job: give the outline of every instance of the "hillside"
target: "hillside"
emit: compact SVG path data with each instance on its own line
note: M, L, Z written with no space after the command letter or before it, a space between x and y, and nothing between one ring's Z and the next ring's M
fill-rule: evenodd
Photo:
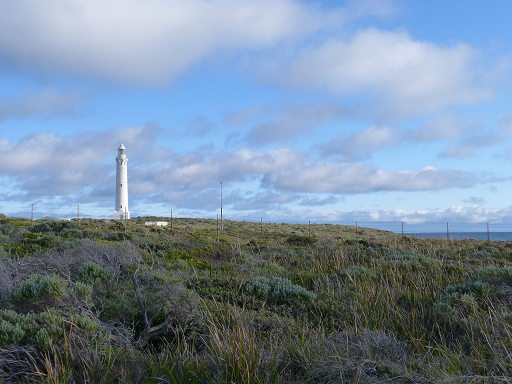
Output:
M30 381L49 383L349 383L505 383L512 374L512 243L469 240L420 239L368 228L325 224L299 225L224 221L224 231L217 231L217 220L176 218L166 227L145 227L145 221L172 221L161 217L140 217L123 222L87 219L67 221L14 219L0 217L0 383Z

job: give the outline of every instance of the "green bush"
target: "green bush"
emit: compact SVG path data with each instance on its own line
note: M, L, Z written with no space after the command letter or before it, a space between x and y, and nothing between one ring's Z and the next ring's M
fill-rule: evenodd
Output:
M5 347L16 343L25 342L36 345L43 350L48 350L50 338L62 338L64 327L68 324L61 315L57 314L52 308L51 310L39 313L28 313L24 314L11 310L0 310L0 347ZM84 315L78 315L73 318L75 325L80 329L88 331L94 330L98 327L90 322L97 324L93 320Z
M473 296L478 299L482 300L489 299L493 293L493 289L488 283L478 280L466 282L460 285L453 286L449 286L445 289L448 295L469 295Z
M339 274L342 279L357 280L377 279L377 277L374 272L370 269L358 266L350 266L349 268L340 271Z
M103 232L99 230L90 229L87 229L83 230L83 237L91 239L101 239L104 237L104 233Z
M81 230L72 228L65 228L60 232L60 236L64 238L71 239L79 239L83 238L83 233Z
M431 258L409 251L399 248L392 248L387 256L387 258L397 263L408 266L415 267L419 269L436 268L440 267L441 265L440 261L436 259Z
M68 229L80 229L80 224L75 221L70 221L48 220L34 226L30 230L30 232L46 234L51 235L59 235L63 230Z
M22 339L25 335L25 331L22 328L18 323L13 324L5 320L0 320L0 347L5 347L15 343Z
M73 291L79 295L87 298L91 297L93 291L93 287L90 285L79 281L75 283L72 287Z
M294 285L291 281L285 278L278 277L266 278L268 277L259 276L248 282L246 286L246 291L251 294L266 298L271 301L285 303L290 299L296 299L307 302L312 302L316 300L316 296L314 293L307 290L303 287L298 285Z
M93 284L97 282L105 282L109 281L112 277L113 273L103 267L102 267L97 264L93 262L85 262L78 270L78 274L81 280L82 281L88 283Z
M20 283L14 291L13 294L14 297L28 303L40 301L47 296L58 297L65 293L67 285L66 281L60 277L54 274L48 275L33 274L28 278Z
M491 246L487 246L475 252L470 255L471 257L482 258L488 258L492 257L499 256L501 252L498 248Z
M317 238L314 236L297 235L293 235L289 237L288 237L285 242L290 245L295 246L301 247L302 246L310 246L317 242Z
M17 230L14 224L10 223L5 223L7 224L0 225L0 232L3 234L8 236L12 236L16 234L17 232Z

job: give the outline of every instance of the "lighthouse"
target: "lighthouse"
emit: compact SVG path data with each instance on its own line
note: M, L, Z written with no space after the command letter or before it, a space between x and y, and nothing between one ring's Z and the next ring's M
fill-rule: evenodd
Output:
M118 154L116 158L117 165L116 172L116 206L114 214L114 219L119 220L130 219L130 214L128 208L128 189L127 166L128 159L125 153L125 148L123 144L121 144L118 150Z

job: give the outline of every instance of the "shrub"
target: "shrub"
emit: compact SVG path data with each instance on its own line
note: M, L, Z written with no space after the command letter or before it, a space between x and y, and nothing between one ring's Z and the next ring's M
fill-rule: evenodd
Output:
M468 281L461 285L449 286L445 289L448 295L456 295L454 294L463 295L470 295L481 300L489 299L492 296L493 290L491 286L488 283L477 280L475 281Z
M8 223L6 224L0 225L0 232L5 235L10 236L12 236L16 234L17 232L17 230L13 223Z
M392 248L387 257L389 259L400 264L415 267L419 269L436 268L440 267L441 265L440 261L436 259L431 258L409 251L398 248Z
M83 233L81 230L72 228L65 228L60 232L60 236L64 238L71 239L79 239L83 238Z
M85 229L83 232L83 237L91 239L100 239L104 237L104 235L102 231L91 229Z
M13 324L4 320L0 320L0 347L4 347L15 343L22 339L25 335L25 333L21 327L19 323Z
M290 245L295 246L301 247L302 246L310 246L317 242L317 238L314 236L295 235L291 235L293 236L288 237L285 242Z
M63 230L68 229L76 229L80 228L80 224L74 221L64 221L52 220L48 220L34 226L30 230L30 232L46 234L52 235L56 235L60 234Z
M20 283L13 293L14 297L25 302L36 302L42 300L44 297L49 296L58 297L65 293L67 282L63 279L55 274L47 275L34 274Z
M99 282L105 282L109 281L112 277L112 272L103 267L102 267L97 264L93 262L85 262L78 270L78 274L83 282L93 284Z
M307 290L301 286L292 284L292 282L286 278L276 277L269 278L261 276L253 279L246 284L246 292L267 298L272 301L279 302L286 302L290 299L296 299L307 302L312 302L317 299L314 293Z
M481 249L471 254L470 256L480 258L488 258L501 255L500 254L500 250L497 248L492 246L488 246Z
M93 287L90 285L79 281L74 284L72 288L74 292L81 296L88 298L92 296Z
M350 266L349 268L340 271L339 274L342 279L361 280L374 279L378 278L377 277L374 272L370 269L358 266Z

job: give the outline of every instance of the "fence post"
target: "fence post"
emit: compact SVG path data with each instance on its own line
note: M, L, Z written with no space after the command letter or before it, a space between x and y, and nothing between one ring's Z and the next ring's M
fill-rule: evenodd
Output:
M489 223L487 223L487 227L488 241L490 241L490 236L489 227Z

